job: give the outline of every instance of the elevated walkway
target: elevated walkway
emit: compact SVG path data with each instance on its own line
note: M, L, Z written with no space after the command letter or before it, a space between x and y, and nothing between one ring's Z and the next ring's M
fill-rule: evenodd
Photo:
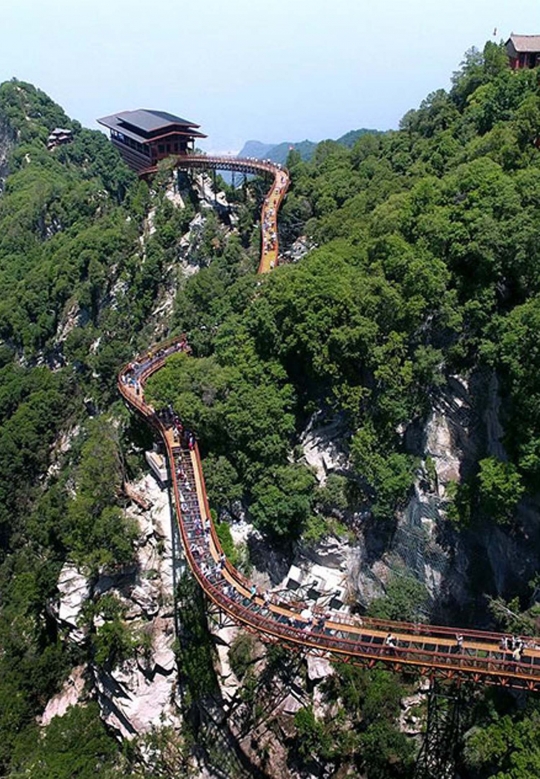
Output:
M262 244L260 261L258 273L266 273L273 269L278 263L277 213L289 186L289 176L287 170L281 166L267 161L243 158L196 155L189 155L174 157L175 167L185 170L223 170L240 172L245 174L266 175L272 176L273 182L266 196L261 214L261 234ZM143 178L151 176L157 172L158 167L150 167L140 171L139 176Z
M158 345L122 369L118 378L118 388L130 407L138 411L159 434L165 445L171 478L171 486L180 533L188 565L208 598L223 614L265 640L323 656L331 656L370 667L381 663L395 670L414 669L427 676L536 690L540 689L540 644L535 637L523 637L523 650L518 660L510 652L511 639L501 633L353 617L331 609L311 608L301 601L288 602L277 594L261 592L226 560L211 518L197 442L171 411L159 415L145 400L144 387L146 379L162 367L169 356L177 351L190 352L184 336ZM275 211L262 221L263 245L259 273L271 269L269 256L277 263L277 244L270 250L265 249L265 238L270 236L278 206L288 185L288 174L282 169L273 165L274 182L264 206ZM203 158L217 167L243 162L217 158Z

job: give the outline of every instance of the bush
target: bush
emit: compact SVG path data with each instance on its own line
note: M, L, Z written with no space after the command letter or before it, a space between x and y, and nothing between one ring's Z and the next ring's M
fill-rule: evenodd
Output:
M252 635L244 631L237 633L234 639L229 650L229 660L231 668L239 680L242 680L253 660L255 641Z
M221 522L215 525L216 531L224 553L231 564L236 567L239 561L239 555L234 544L229 524L226 522Z
M117 767L118 747L113 737L109 736L101 720L97 703L90 703L83 706L79 705L71 707L64 716L54 718L41 736L36 730L26 734L26 738L19 741L14 753L13 765L17 776L38 776L42 779L93 779L97 776L107 779L125 775Z
M297 730L297 746L299 754L305 759L316 757L320 759L327 759L331 757L332 753L332 737L330 732L326 729L325 725L316 718L311 705L298 710L294 717L294 723Z
M492 457L479 461L480 470L478 475L479 487L479 497L482 510L492 521L502 524L508 524L512 519L514 511L525 491L521 478L516 467L511 463L503 462Z
M429 601L429 595L423 584L410 576L405 575L401 576L393 575L387 585L385 596L372 601L368 609L368 614L373 617L382 619L406 621L415 621L425 616Z

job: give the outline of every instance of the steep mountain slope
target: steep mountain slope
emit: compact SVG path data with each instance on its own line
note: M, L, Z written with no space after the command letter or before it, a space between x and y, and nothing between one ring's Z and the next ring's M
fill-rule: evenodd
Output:
M349 150L329 141L319 144L310 163L294 152L288 156L293 185L282 212L281 229L285 244L303 236L318 247L295 265L276 270L241 313L227 313L227 298L237 296L235 287L212 305L215 331L198 352L204 359L174 363L155 380L156 397L173 404L200 435L207 452L213 506L223 517L237 513L240 495L257 529L283 539L310 537L336 515L358 533L356 572L358 605L379 616L436 619L479 626L496 624L508 630L537 633L540 514L537 495L539 426L535 326L538 304L537 243L540 103L537 71L510 72L503 48L488 43L483 53L469 52L448 93L440 89L404 117L400 131L377 136L367 133ZM298 444L313 413L319 423L340 421L347 463L319 488L306 469ZM202 320L179 299L178 317L183 327L195 331ZM468 762L480 776L490 776L490 759L475 752ZM197 285L213 283L211 270ZM509 704L502 696L494 704L502 710Z
M60 776L137 775L138 757L126 762L100 720L94 704L70 712L59 726L54 720L42 742L36 720L73 668L83 666L87 702L97 696L93 679L141 653L148 668L153 646L144 630L124 621L126 592L131 592L142 575L139 550L146 542L127 507L122 484L140 473L142 446L151 446L146 433L129 419L118 400L115 387L117 370L139 349L160 337L170 326L172 301L185 276L224 253L242 267L237 274L249 274L257 263L257 252L245 252L238 240L229 247L230 230L211 212L195 214L205 205L203 187L186 185L183 195L167 170L157 176L155 192L136 179L106 138L73 122L44 93L28 84L14 80L0 85L0 141L7 178L0 200L0 435L2 464L0 526L0 773L5 776L20 773ZM77 627L59 619L59 574L78 570L90 594ZM73 143L47 151L46 136L57 125L72 129ZM116 596L108 585L94 589L105 571L113 577L120 569L132 584ZM253 229L252 205L242 204L246 245ZM87 751L78 739L87 739Z
M38 90L16 81L0 86L0 119L10 172L0 203L0 428L3 479L0 530L0 773L19 775L85 776L178 775L196 767L192 756L202 754L223 772L304 776L317 772L387 777L410 777L414 745L401 733L400 706L411 680L345 667L316 669L273 648L267 655L242 635L232 640L227 658L221 637L220 662L230 661L238 691L225 706L215 675L214 645L206 628L203 605L187 579L178 590L183 626L178 651L184 712L191 727L179 734L163 729L120 753L93 704L75 708L40 735L36 719L75 665L118 681L129 666L150 667L148 638L130 631L130 605L101 591L104 573L120 575L134 565L140 542L121 495L122 481L139 473L141 447L152 443L138 425L129 422L116 398L113 382L119 365L171 327L188 333L195 357L173 361L154 381L155 402L172 403L203 444L211 501L230 555L247 555L231 543L232 518L249 519L267 561L306 546L316 556L317 540L331 532L347 540L354 553L349 574L358 608L376 615L496 624L514 632L537 632L540 436L538 367L540 176L538 71L509 72L503 49L488 43L483 53L469 53L449 92L437 91L404 118L399 132L363 135L352 147L323 141L308 162L291 152L292 188L283 209L279 236L285 249L299 238L315 248L298 263L279 268L262 282L254 276L259 239L254 220L265 190L254 181L246 198L238 192L232 227L198 213L192 189L174 190L164 169L151 189L135 180L102 135L82 129ZM459 746L460 775L473 778L538 776L538 698L517 701L501 691L476 692L469 701L476 726ZM76 645L54 617L58 577L67 562L89 581L82 644ZM306 463L305 433L316 425L329 430L341 455L319 481ZM44 141L56 123L73 128L74 144L48 153ZM232 742L253 758L257 770L232 760ZM417 720L423 716L422 697L416 699Z

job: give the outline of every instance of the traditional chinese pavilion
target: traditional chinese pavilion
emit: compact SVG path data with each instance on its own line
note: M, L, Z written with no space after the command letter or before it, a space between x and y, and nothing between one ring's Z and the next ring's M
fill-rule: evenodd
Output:
M540 35L516 35L512 33L510 37L505 43L507 53L509 57L511 69L516 70L526 68L533 68L540 64Z
M59 128L55 128L49 135L47 141L47 149L50 151L58 146L67 144L73 142L73 134L71 129Z
M123 158L130 167L138 172L153 166L160 160L170 155L184 155L194 150L195 138L205 138L206 136L198 131L199 125L166 112L146 109L139 109L106 116L96 121L109 129L112 143L118 148Z

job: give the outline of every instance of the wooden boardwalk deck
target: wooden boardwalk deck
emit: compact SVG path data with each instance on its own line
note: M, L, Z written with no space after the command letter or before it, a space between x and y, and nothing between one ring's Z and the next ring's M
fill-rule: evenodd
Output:
M534 637L523 637L523 649L519 661L512 657L510 637L500 633L451 627L360 618L303 604L284 603L275 593L261 593L225 559L211 518L197 443L181 432L170 414L160 415L145 401L144 386L147 378L163 366L168 356L179 351L190 351L182 337L158 345L123 369L118 376L118 388L130 407L138 411L156 430L163 440L168 457L176 516L187 562L197 580L211 602L224 614L265 640L326 656L332 656L371 667L381 663L396 670L415 669L422 674L458 680L469 679L479 683L518 687L531 690L540 690L540 641ZM204 158L204 163L191 156L190 164L239 170L263 169L273 174L273 182L264 204L262 218L263 237L259 273L265 273L277 265L277 211L288 186L288 174L282 168L266 162L231 160L227 158Z

